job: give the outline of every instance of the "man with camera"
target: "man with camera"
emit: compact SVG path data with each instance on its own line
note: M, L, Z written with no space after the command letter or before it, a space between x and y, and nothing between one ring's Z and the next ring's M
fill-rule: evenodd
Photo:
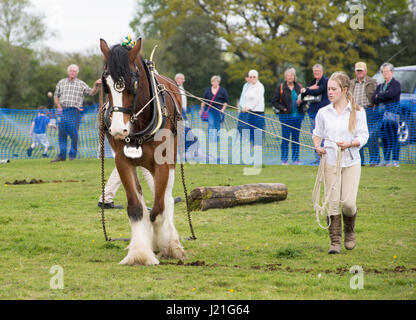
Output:
M309 104L308 112L311 122L311 130L314 130L315 126L315 119L316 115L321 108L331 104L328 98L327 89L328 78L323 75L323 67L319 64L314 64L313 69L314 80L306 87L301 89L301 100ZM313 164L319 164L319 157L316 153L316 158Z

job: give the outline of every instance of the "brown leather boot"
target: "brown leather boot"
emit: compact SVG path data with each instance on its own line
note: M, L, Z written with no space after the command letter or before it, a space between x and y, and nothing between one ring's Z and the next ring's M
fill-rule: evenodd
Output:
M329 229L329 234L331 242L330 248L328 252L328 254L339 254L341 250L341 240L342 236L341 227L341 215L333 215L335 216L330 216L331 221L328 231ZM328 223L329 225L329 218L327 218Z
M351 250L355 248L356 244L355 231L355 222L357 214L356 214L352 217L347 216L343 214L342 213L344 225L344 245L347 250Z

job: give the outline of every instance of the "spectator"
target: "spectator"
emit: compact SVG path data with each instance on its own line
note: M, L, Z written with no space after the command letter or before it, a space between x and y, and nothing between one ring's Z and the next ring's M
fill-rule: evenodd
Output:
M184 87L183 85L185 81L185 76L181 73L179 73L175 75L175 81L179 88L179 90L181 94L181 111L183 119L187 122L187 97L185 93ZM186 124L187 126L189 125L187 124Z
M53 92L49 91L47 94L47 99L48 115L50 118L50 123L55 126L56 126L56 117L54 107L54 96Z
M249 130L251 128L246 123L250 122L249 121L249 113L243 111L245 108L245 101L244 97L246 92L249 81L249 77L248 72L245 76L245 80L246 82L244 83L240 97L239 104L239 112L238 119L241 121L238 121L237 125L237 129L239 133L241 138L243 137L243 129Z
M299 159L299 145L295 142L299 142L300 130L304 116L299 97L300 97L301 85L296 80L296 71L294 68L290 68L285 71L285 81L277 85L274 94L272 102L273 108L275 112L279 117L279 119L282 124L282 135L283 137L281 147L281 160L283 165L288 165L289 147L289 139L292 140L292 164L299 165L303 163Z
M255 147L261 147L263 142L263 132L265 125L264 111L265 109L264 98L264 94L265 90L263 84L259 81L258 76L258 72L255 70L250 70L248 74L249 76L249 81L243 97L244 106L241 112L249 112L249 117L248 122L251 126L250 127L250 140L251 144Z
M44 147L44 151L41 157L48 158L47 152L50 144L47 136L46 131L48 126L57 128L56 126L50 123L50 119L47 115L47 109L43 106L38 107L39 113L35 118L31 125L30 132L31 137L32 135L32 143L30 147L27 151L27 156L31 157L33 150L38 144L42 144Z
M365 62L357 62L355 65L355 79L352 79L350 85L350 90L357 105L366 110L367 122L369 133L369 138L366 145L369 149L370 158L369 161L370 166L379 162L378 134L377 123L373 107L372 98L377 85L376 80L367 76L367 67ZM361 165L365 167L365 156L363 151L365 146L360 149Z
M201 117L205 109L205 105L208 104L208 125L209 143L218 143L218 132L224 119L224 112L226 109L229 99L228 94L225 88L220 87L221 77L217 75L211 76L211 87L207 88L204 93L203 98L207 101L211 101L208 103L203 102L201 105L200 115Z
M95 83L92 89L84 82L77 78L79 71L79 67L73 64L68 67L68 78L63 79L58 82L54 96L57 107L57 114L60 115L60 121L58 121L59 133L58 137L60 152L57 158L51 162L65 161L67 152L67 136L71 136L71 147L69 153L69 160L73 160L77 155L78 129L79 129L80 113L82 110L84 95L88 94L92 96L96 94L98 86L101 82L99 78Z
M188 151L193 144L197 142L197 138L192 132L189 126L189 122L187 116L187 97L183 85L185 81L185 76L181 73L175 74L175 81L179 88L181 95L181 113L185 123L184 130L184 138L185 156L191 158L193 156L197 156L198 152L198 148L195 148L189 151L194 154L188 154Z
M373 101L382 116L381 127L380 126L384 160L383 166L391 166L400 167L399 162L400 144L398 138L398 131L401 111L400 104L401 87L399 82L393 77L394 67L391 63L385 63L381 66L380 70L384 78L385 82L377 86L373 96ZM390 162L391 154L393 162Z
M54 108L54 101L53 92L49 91L47 94L47 106L50 111Z
M367 143L368 135L365 111L355 104L351 91L349 91L350 79L345 73L335 72L328 81L328 93L331 104L319 110L316 119L316 126L313 132L313 140L317 153L321 156L326 155L326 162L324 167L325 185L325 197L330 196L329 200L328 213L329 234L331 243L328 253L333 254L340 253L341 247L341 218L340 207L342 203L342 216L344 224L344 244L346 249L352 250L356 243L354 230L357 210L356 201L361 171L361 162L358 149ZM338 146L342 149L341 170L339 177L336 168ZM324 147L320 146L324 139Z
M309 118L310 116L312 131L315 127L315 118L317 113L322 107L326 106L330 103L328 99L327 88L327 84L328 80L323 74L323 66L319 64L314 65L312 70L313 72L314 80L308 84L307 88L302 88L301 91L302 94L301 99L303 99L308 96L311 96L313 99L308 110ZM313 164L319 164L319 156L316 154L316 158Z

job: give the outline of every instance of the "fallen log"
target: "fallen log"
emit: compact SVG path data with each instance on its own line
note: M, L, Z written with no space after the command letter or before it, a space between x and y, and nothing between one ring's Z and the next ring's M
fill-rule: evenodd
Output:
M278 201L284 201L287 197L288 191L286 185L279 183L260 183L256 184L249 184L237 186L225 186L203 187L198 187L191 192L188 199L190 208L193 211L203 210L202 211L214 208L229 208L239 205L243 205L255 203L264 203Z

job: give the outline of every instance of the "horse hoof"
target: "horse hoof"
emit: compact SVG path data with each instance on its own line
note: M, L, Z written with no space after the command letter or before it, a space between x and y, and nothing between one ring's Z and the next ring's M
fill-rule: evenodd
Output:
M152 256L140 255L136 256L128 255L118 264L124 265L133 266L139 265L144 266L158 265L159 264L159 260L154 255Z
M181 245L176 243L174 243L169 246L169 247L164 249L163 251L159 253L158 257L162 259L174 259L183 260L187 259L186 253Z

